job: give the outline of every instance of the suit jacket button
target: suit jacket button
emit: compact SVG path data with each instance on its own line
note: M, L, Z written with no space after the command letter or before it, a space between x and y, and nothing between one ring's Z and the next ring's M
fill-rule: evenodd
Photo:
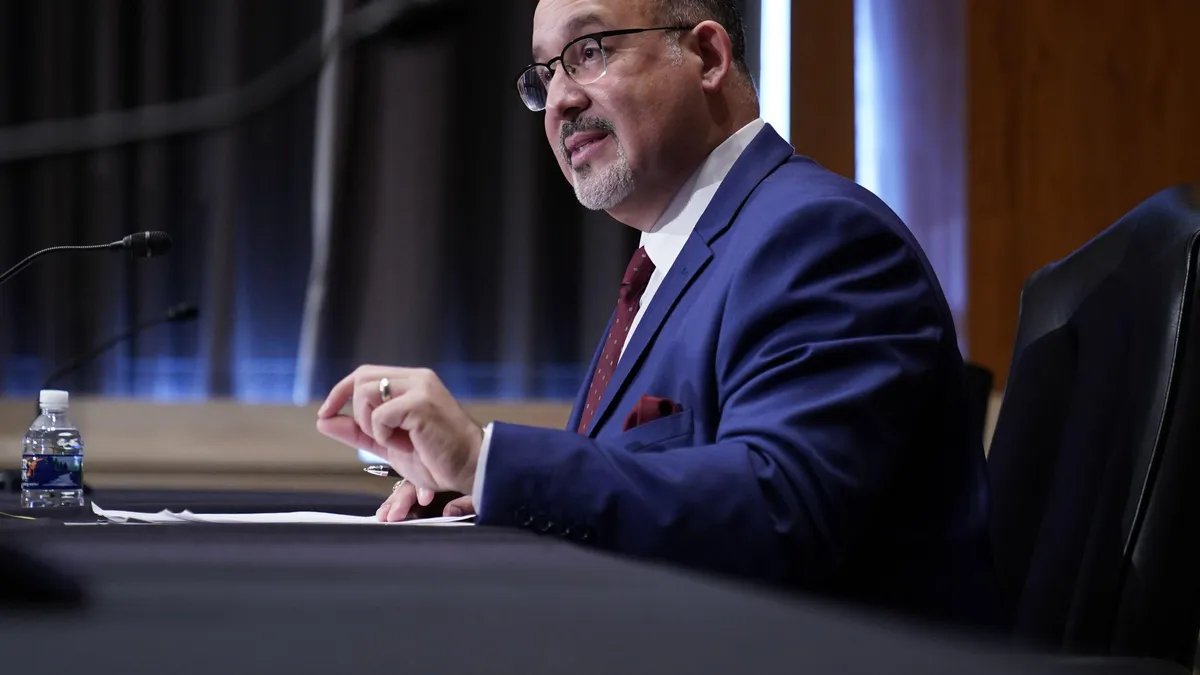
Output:
M516 508L513 515L516 523L520 526L527 527L532 523L533 519L528 509L524 506Z
M578 524L573 524L564 535L577 542L588 542L595 538L594 530L590 527Z
M553 523L544 513L538 513L532 520L531 527L537 531L542 532L547 532Z

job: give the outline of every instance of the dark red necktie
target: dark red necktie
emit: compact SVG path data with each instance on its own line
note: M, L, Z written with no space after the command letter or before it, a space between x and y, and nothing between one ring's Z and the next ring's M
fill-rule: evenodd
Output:
M643 248L639 248L635 253L626 270L620 290L615 315L596 369L593 375L588 395L578 428L578 433L585 433L595 413L608 383L616 369L627 336L640 305L640 299L654 270L654 265Z

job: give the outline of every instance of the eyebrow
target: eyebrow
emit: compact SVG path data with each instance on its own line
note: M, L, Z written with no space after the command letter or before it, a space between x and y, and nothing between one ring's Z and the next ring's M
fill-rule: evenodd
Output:
M605 24L603 17L599 13L589 12L575 17L569 21L565 29L568 34L574 37L584 34L584 29L594 26L602 28ZM535 63L540 61L537 50L534 48L532 56Z

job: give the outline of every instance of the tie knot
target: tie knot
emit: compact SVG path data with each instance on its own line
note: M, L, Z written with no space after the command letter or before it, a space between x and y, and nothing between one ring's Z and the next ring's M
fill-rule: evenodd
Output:
M627 268L621 285L628 287L622 290L635 295L640 295L644 291L655 268L654 263L651 261L643 246L636 251Z

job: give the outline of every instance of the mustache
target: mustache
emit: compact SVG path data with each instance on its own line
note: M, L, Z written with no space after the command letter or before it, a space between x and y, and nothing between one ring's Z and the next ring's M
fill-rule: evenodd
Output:
M605 132L615 137L615 127L612 122L606 119L589 117L564 122L560 130L560 138L559 149L560 153L569 163L570 157L566 145L566 139L575 133L596 131Z

